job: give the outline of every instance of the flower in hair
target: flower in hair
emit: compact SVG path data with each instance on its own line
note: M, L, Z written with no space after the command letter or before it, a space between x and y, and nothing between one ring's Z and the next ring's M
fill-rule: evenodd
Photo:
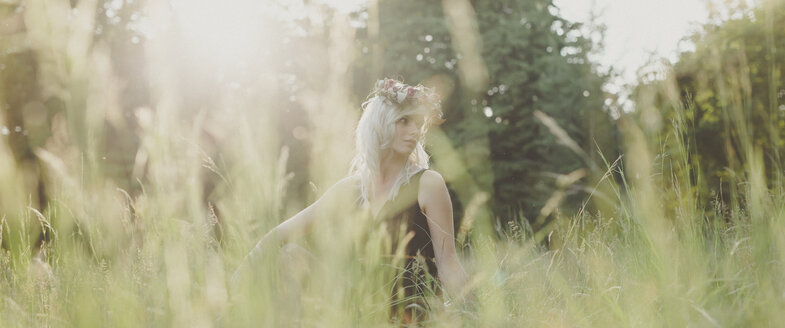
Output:
M392 79L387 78L382 80L377 80L375 91L371 94L375 96L380 96L395 104L402 105L421 105L427 108L429 113L428 117L432 125L440 125L445 121L442 117L440 100L440 96L432 89L419 84L415 86L411 86Z

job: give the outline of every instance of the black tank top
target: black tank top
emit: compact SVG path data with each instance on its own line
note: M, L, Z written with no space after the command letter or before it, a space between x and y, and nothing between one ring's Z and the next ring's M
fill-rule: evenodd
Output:
M438 276L433 245L430 235L427 219L420 207L418 197L420 177L426 169L421 169L410 178L409 182L401 187L395 197L383 205L379 213L374 219L378 224L385 223L392 240L391 256L395 253L399 246L405 247L404 252L403 270L395 275L391 296L391 317L405 317L414 318L418 321L424 320L424 314L416 310L423 310L428 307L424 297L430 295L440 295ZM411 240L404 246L407 235L411 235Z

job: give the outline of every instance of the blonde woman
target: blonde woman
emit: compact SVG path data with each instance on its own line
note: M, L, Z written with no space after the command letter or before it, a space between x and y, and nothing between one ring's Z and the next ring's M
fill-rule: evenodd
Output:
M468 278L458 258L455 247L452 205L445 182L440 174L429 169L429 157L423 147L424 135L429 126L442 123L439 97L429 87L407 85L392 79L385 79L377 82L367 101L362 104L363 112L356 129L356 153L348 176L339 181L314 203L271 230L249 254L249 262L260 256L260 249L270 240L278 240L287 253L307 253L290 242L294 239L308 233L319 213L329 212L329 208L348 198L352 204L378 221L384 221L391 233L405 229L406 235L397 235L393 242L393 251L401 242L405 243L406 270L397 282L404 291L404 295L393 294L394 300L403 297L403 301L392 301L391 316L400 318L405 324L423 319L416 310L426 305L416 299L431 287L425 286L425 276L429 275L441 282L433 289L438 291L442 287L451 297L460 297Z

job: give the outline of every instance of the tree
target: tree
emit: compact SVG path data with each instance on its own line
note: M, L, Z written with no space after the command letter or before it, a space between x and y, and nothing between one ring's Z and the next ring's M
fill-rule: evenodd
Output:
M681 54L666 81L672 81L678 90L677 99L671 102L665 92L659 92L653 102L667 120L672 120L683 114L691 131L684 136L684 143L691 145L690 154L691 162L697 170L692 179L701 186L701 195L707 198L719 197L726 202L733 200L739 182L744 177L756 150L763 153L768 181L773 181L781 177L785 152L785 94L782 83L785 54L775 50L785 48L785 31L781 22L785 21L785 3L778 1L767 1L761 7L749 8L742 5L728 8L729 19L720 19L717 12L713 13L714 20L689 38L695 44L695 49ZM638 90L658 85L658 81L642 85Z
M456 91L444 100L447 121L443 127L453 145L461 152L471 174L493 193L492 209L503 223L520 213L531 220L537 217L541 208L557 188L554 177L588 165L592 159L578 154L563 145L532 114L538 110L552 117L582 149L585 154L596 153L597 146L611 154L616 150L613 142L614 124L603 105L604 97L602 86L606 78L598 72L587 56L595 45L581 31L582 25L569 22L558 15L558 10L550 0L519 0L515 1L473 1L477 25L482 41L481 53L489 75L488 87L482 94L471 94L461 83L457 70L461 62L461 54L454 48L442 6L437 3L417 1L384 1L379 4L379 39L364 39L362 48L369 52L357 66L366 68L371 62L370 49L379 43L383 48L383 76L405 76L410 80L447 79ZM472 142L479 138L488 138L487 152L491 167L472 165ZM582 198L575 187L571 204L577 205ZM357 78L368 83L374 77Z

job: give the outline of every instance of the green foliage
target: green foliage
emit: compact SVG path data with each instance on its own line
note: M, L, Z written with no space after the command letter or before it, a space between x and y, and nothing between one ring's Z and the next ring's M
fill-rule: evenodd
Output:
M372 57L347 60L366 45L371 57L378 42L384 46L382 73L429 81L448 90L446 135L434 132L444 158L469 168L481 187L451 181L461 194L491 188L498 216L504 216L504 207L523 208L525 216L514 216L501 238L485 235L472 237L473 253L463 257L478 302L473 306L448 304L433 296L427 326L533 327L730 326L775 326L783 321L785 258L785 182L775 160L779 139L768 126L781 123L771 112L779 99L780 64L771 45L779 45L781 6L754 12L768 24L763 38L755 38L757 20L746 18L720 26L679 65L708 63L709 70L697 67L694 80L673 77L639 91L638 113L623 116L624 172L619 171L614 150L603 147L613 139L614 124L602 109L600 84L603 79L586 60L589 42L568 32L578 28L559 19L548 1L473 2L490 88L480 95L468 91L456 69L460 63L439 5L425 1L379 2L382 22L378 41L361 30L356 44L346 21L329 9L297 20L281 30L305 32L269 46L282 52L264 55L254 64L222 70L181 54L197 54L198 46L181 47L176 35L161 33L137 46L126 43L136 35L106 12L123 1L78 1L80 12L68 23L71 1L27 1L23 31L4 27L0 41L11 45L3 55L0 125L9 125L11 136L0 134L0 327L58 326L115 327L160 326L400 326L387 318L390 277L401 259L388 261L390 235L366 226L362 216L323 214L311 235L300 241L315 258L299 256L297 247L266 248L247 281L230 279L260 236L282 220L294 170L302 181L318 180L297 203L314 196L329 178L302 172L339 171L353 112L334 95L349 95L342 82L352 83L355 96L364 95L375 76ZM581 174L562 175L578 167L588 167L590 185L604 184L601 197L608 210L596 215L586 210L560 220L536 222L549 228L528 225L546 196L570 193L562 188ZM703 150L710 138L729 140L738 162L731 165L736 189L724 203L697 196L704 185L700 168L716 164ZM156 26L168 26L170 7L162 1L134 1ZM706 45L728 46L718 53L726 64L711 67L713 48ZM466 213L479 212L484 198L469 199ZM281 148L293 139L316 149ZM556 194L549 173L560 173ZM130 20L135 11L113 12ZM487 105L493 112L490 119L483 114ZM307 133L291 132L304 125ZM561 21L563 32L551 28Z
M502 1L472 1L481 38L481 54L490 78L486 90L476 95L464 87L457 71L462 62L461 55L451 46L451 37L439 3L416 1L380 1L380 34L378 42L383 46L383 75L403 76L412 81L427 81L446 76L455 91L445 102L447 122L443 127L453 145L460 150L470 165L469 170L480 186L492 192L494 214L504 223L520 210L530 220L536 218L547 200L557 189L555 177L600 162L597 153L598 148L610 159L616 158L615 126L604 105L602 86L606 79L589 60L587 55L596 47L587 37L582 25L561 18L551 1L543 0ZM583 150L585 154L578 154L564 146L532 115L536 109L552 117ZM477 156L475 142L487 139L487 161L472 165L472 158ZM587 195L575 189L568 207L578 205ZM366 49L372 48L376 41L368 39ZM365 58L370 62L371 53Z
M690 165L694 166L694 178L701 183L701 194L709 198L716 197L727 203L738 190L739 181L746 173L754 151L763 152L767 180L772 182L781 177L785 147L785 87L782 82L785 54L777 49L785 48L785 30L782 24L785 19L785 3L781 1L765 1L762 6L753 8L737 7L728 9L731 18L704 25L701 31L689 37L695 45L694 50L682 54L665 81L641 86L638 93L650 95L654 107L661 108L664 122L678 119L682 115L688 132L682 141L690 147Z

